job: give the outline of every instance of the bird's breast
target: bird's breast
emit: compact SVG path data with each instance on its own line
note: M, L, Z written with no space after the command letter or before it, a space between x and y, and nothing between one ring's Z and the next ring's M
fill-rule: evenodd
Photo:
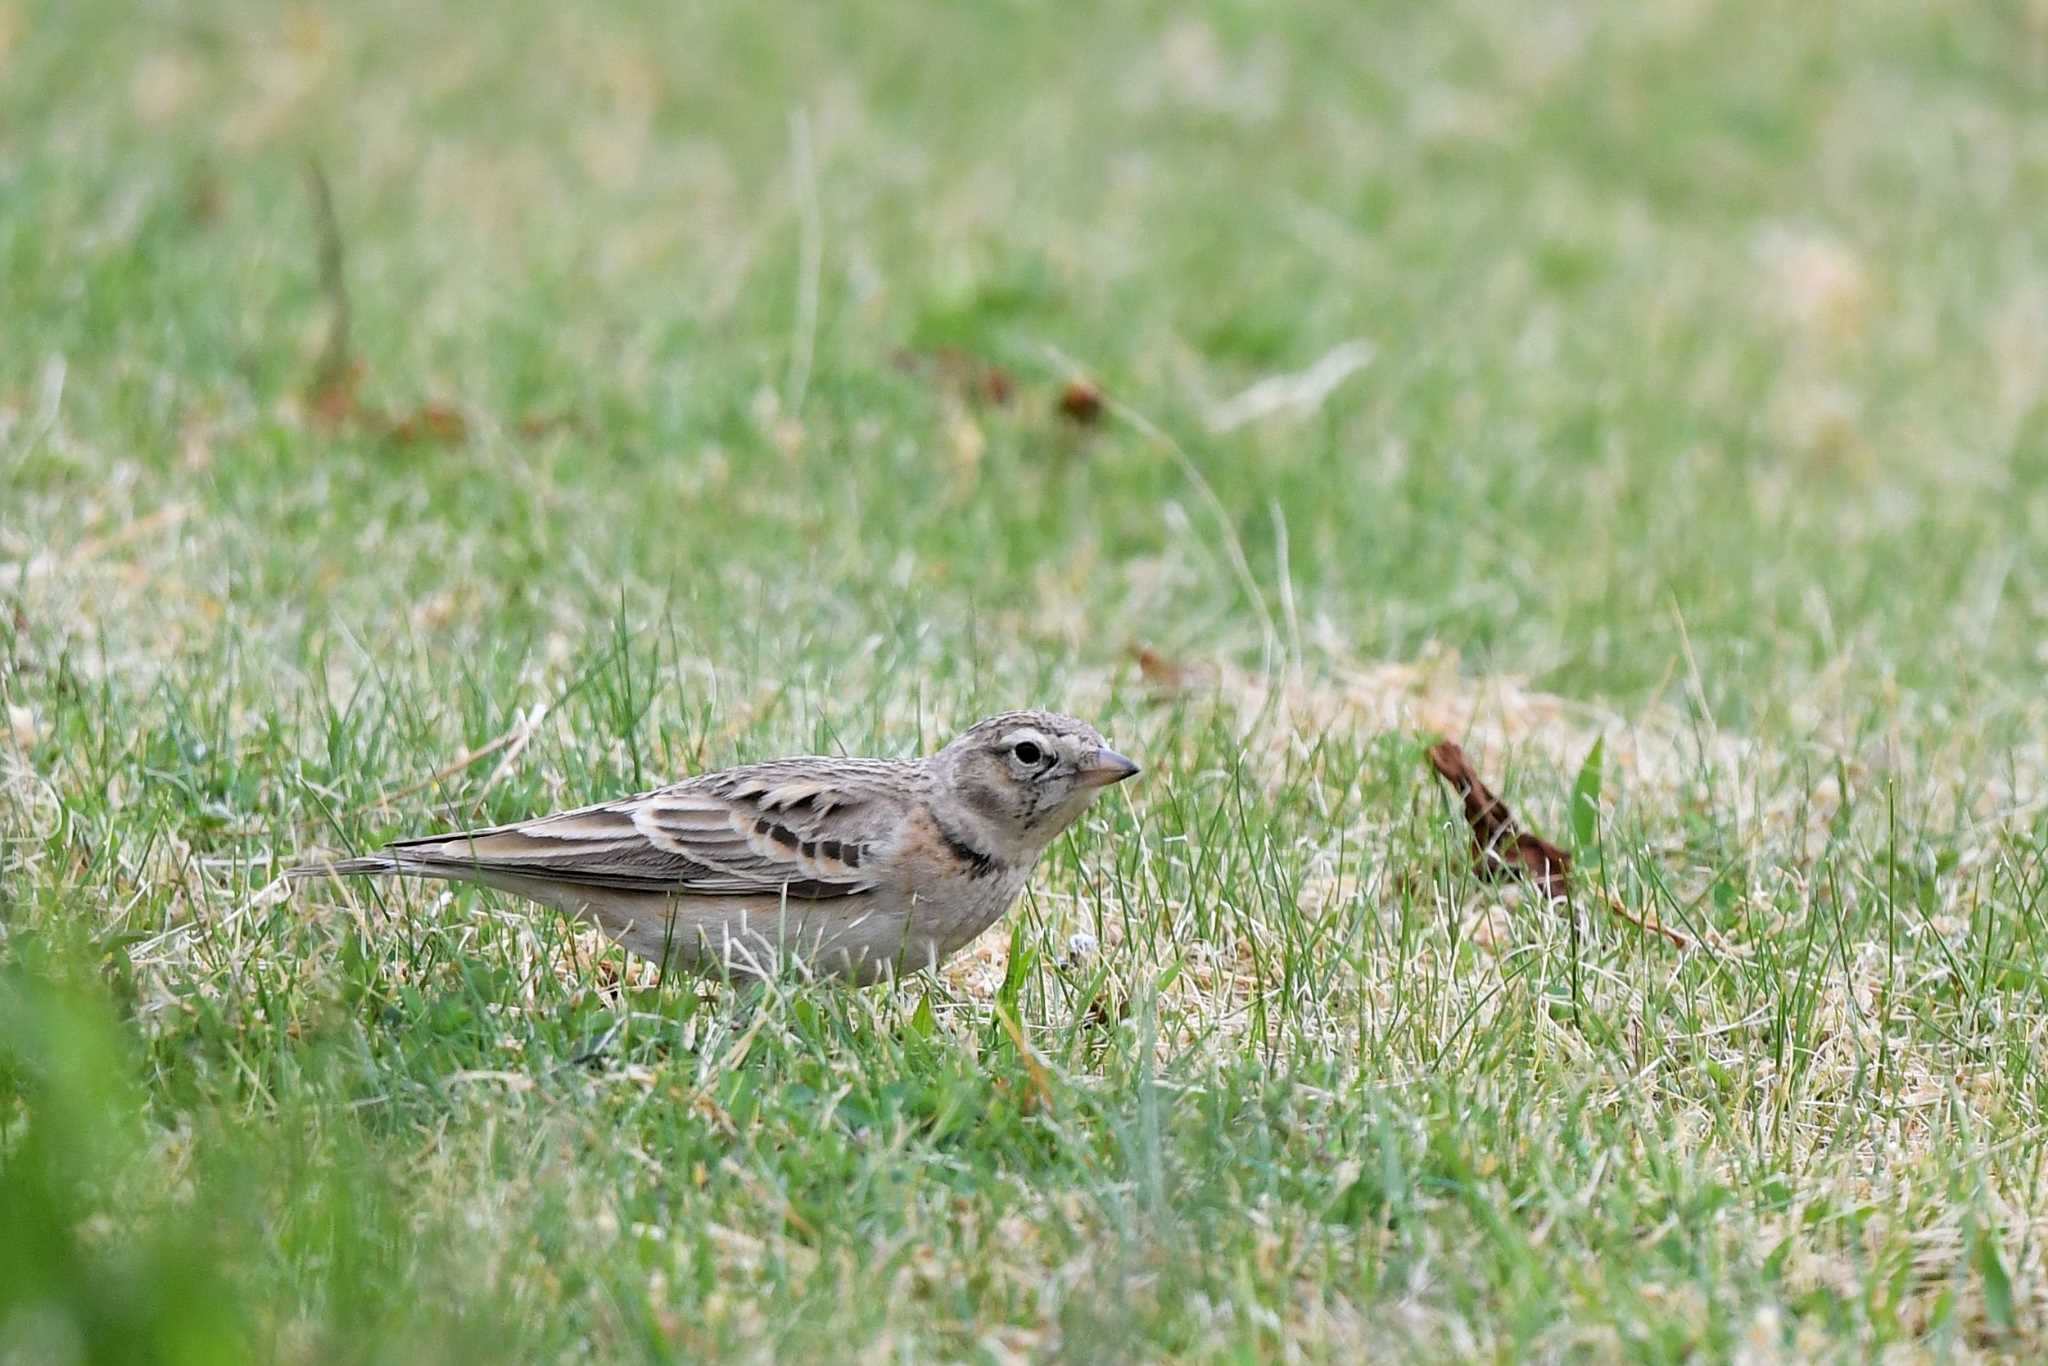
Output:
M895 880L911 923L949 952L968 941L1001 916L1020 895L1032 866L1013 864L982 848L972 834L922 803L905 822L893 856Z

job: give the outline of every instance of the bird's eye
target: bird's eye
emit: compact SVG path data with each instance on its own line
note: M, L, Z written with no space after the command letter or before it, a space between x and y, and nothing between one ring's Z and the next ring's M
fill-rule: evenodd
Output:
M1040 746L1030 740L1018 741L1013 748L1013 754L1019 762L1029 767L1036 767L1044 756Z

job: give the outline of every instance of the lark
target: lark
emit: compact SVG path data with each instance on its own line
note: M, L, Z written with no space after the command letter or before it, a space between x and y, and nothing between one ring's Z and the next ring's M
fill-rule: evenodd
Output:
M1039 857L1103 790L1140 772L1089 724L1069 716L1027 709L987 718L929 757L907 760L818 757L786 758L709 773L649 792L509 825L398 840L376 855L289 869L295 879L388 875L479 883L595 923L632 953L700 973L760 979L789 969L868 983L938 965L1004 915L1022 892Z

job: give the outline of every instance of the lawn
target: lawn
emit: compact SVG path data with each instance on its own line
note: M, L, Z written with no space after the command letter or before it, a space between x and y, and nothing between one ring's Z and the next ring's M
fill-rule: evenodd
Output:
M2048 8L2004 3L1176 6L162 4L0 0L0 1361L860 1359L2027 1359L2048 1350L2048 692ZM921 754L986 713L1031 704L1080 713L1147 767L1054 847L1013 915L941 971L868 992L794 980L754 993L667 976L518 901L433 886L285 888L282 866L430 829L511 819L781 753ZM1425 757L1445 737L1578 865L1568 909L1475 875L1458 806Z

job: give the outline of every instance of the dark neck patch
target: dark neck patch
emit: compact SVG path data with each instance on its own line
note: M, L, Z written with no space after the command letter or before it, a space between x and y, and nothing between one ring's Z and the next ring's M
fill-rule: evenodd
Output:
M976 848L927 808L934 826L950 852L967 867L968 877L976 880L994 875L1006 870L1007 865L993 855Z

